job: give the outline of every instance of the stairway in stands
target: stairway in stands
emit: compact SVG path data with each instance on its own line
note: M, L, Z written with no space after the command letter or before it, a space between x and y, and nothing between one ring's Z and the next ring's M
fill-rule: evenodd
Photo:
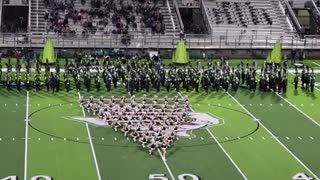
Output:
M281 2L281 0L270 0L270 3L274 9L275 14L277 15L280 22L280 24L284 32L288 35L293 35L293 36L297 35L296 30L294 30L293 24L289 25L289 23L291 23L287 16L284 14L283 13L280 7L279 2ZM282 4L282 8L285 8L284 4ZM291 29L292 27L293 29Z
M166 27L166 34L177 34L179 33L181 28L180 27L178 20L178 17L176 13L174 5L173 0L167 0L167 3L163 4L163 1L158 1L157 5L160 7L160 11L164 16L164 20ZM171 8L168 8L168 4L169 6ZM172 22L173 20L173 24Z
M45 32L45 22L44 18L45 10L46 9L43 0L31 0L31 32Z

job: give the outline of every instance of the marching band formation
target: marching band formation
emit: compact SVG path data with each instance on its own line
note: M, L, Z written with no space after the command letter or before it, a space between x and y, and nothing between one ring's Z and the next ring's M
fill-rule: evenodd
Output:
M67 59L64 65L64 69L60 70L59 62L54 65L45 64L43 69L38 59L32 68L29 59L24 66L25 71L22 73L22 66L18 58L14 71L10 60L5 65L4 81L0 82L1 84L6 86L8 90L15 87L20 90L24 87L28 90L34 88L41 91L43 84L49 92L58 92L63 84L68 93L71 88L71 81L73 81L78 92L83 86L87 91L91 91L94 84L96 91L101 91L103 84L107 91L118 88L119 85L123 84L130 95L142 91L149 92L151 88L159 92L162 86L168 93L172 90L178 91L182 88L188 91L194 90L198 92L202 89L206 94L211 90L218 91L222 90L227 91L237 91L239 86L244 87L254 92L258 88L263 91L270 91L280 93L287 91L288 79L288 67L286 62L280 65L270 64L264 62L259 72L257 65L254 61L251 65L241 62L237 67L232 67L228 65L228 61L223 59L214 63L209 63L204 66L199 62L195 65L189 64L182 66L171 65L165 66L156 56L151 60L142 59L139 55L128 59L122 58L112 59L106 56L101 62L96 58L85 58L72 62ZM305 66L300 77L297 68L293 84L297 90L299 80L300 78L302 87L313 92L315 84L315 75L312 68ZM2 64L0 60L0 80L2 76ZM61 82L61 73L63 78L63 82Z
M162 155L165 157L167 148L170 146L175 139L180 126L184 123L188 123L188 117L190 110L188 99L187 97L180 99L176 96L174 99L166 97L162 100L155 96L152 98L148 98L145 95L141 98L137 98L132 95L130 100L123 96L117 99L112 95L110 99L106 99L102 96L98 99L94 99L92 95L87 99L80 97L80 106L86 108L88 112L99 117L100 120L113 127L115 131L119 131L123 132L125 136L130 137L136 142L139 142L143 148L147 148L150 154L152 154L154 150L161 150Z

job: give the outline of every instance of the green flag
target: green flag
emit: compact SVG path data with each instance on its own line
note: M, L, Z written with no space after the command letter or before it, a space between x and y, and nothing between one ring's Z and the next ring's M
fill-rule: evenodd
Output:
M42 63L46 63L47 59L49 61L47 62L51 64L56 62L56 60L53 44L52 40L49 37L46 41L43 51L42 56Z
M189 56L185 45L185 41L184 40L180 40L178 43L178 44L176 48L173 53L172 58L172 62L174 63L185 64L189 62Z
M267 59L266 59L268 63L274 62L275 63L280 64L282 61L282 45L280 41L281 40L277 40L275 44L274 45L273 49L272 49L271 53L268 54Z

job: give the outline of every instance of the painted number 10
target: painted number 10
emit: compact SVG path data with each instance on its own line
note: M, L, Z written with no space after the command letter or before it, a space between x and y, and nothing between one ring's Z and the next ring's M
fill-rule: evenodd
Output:
M51 177L43 175L39 175L31 177L31 180L53 180ZM18 176L10 176L6 177L0 180L18 180Z
M178 180L188 180L186 179L190 180L188 179L195 180L199 180L201 179L197 176L192 174L181 174L178 176ZM169 180L166 176L165 174L150 174L149 176L149 180Z

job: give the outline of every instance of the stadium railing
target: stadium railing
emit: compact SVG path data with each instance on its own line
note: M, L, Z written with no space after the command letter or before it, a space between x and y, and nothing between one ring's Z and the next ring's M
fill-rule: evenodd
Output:
M201 12L205 14L203 14L205 24L208 29L207 30L208 33L211 34L212 34L212 29L210 21L208 18L209 17L207 13L208 13L206 7L205 9L204 1L202 0L200 0L200 4Z
M3 4L3 0L0 0L0 17L2 17L2 10ZM0 30L2 27L2 18L0 18Z
M298 33L300 34L301 33L301 29L302 29L300 24L295 14L292 9L291 5L289 4L288 0L284 0L283 2L285 6L286 10L286 13L289 15L290 19Z
M12 34L8 33L0 33L0 47L35 47L42 48L47 38L51 38L55 47L60 48L136 48L155 48L174 49L179 40L179 37L172 34L170 35L164 35L138 34L134 35L129 38L114 34L104 35L96 35L83 37L80 35L71 36L71 37L61 34L31 33ZM274 35L274 33L262 35L252 33L250 34L234 35L232 31L223 35L215 35L213 34L209 35L185 34L186 43L186 47L192 49L217 49L221 48L226 49L271 49L276 41L280 38L283 48L287 49L291 48L302 49L320 49L320 36L306 36L302 38L290 35L282 36Z
M320 10L319 9L320 7L317 6L314 0L312 0L312 3L315 9L319 16L320 16Z
M174 6L175 11L177 15L179 24L182 32L183 30L184 32L184 27L182 19L179 11L179 7L177 1L178 0L173 0Z

